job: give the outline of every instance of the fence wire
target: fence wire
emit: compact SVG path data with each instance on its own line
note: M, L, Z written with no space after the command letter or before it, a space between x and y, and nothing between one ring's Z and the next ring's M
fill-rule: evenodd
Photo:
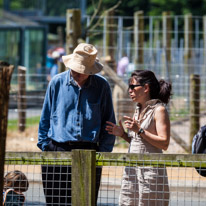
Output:
M39 122L46 89L46 76L28 85L33 90L28 90L28 86L23 96L19 95L18 82L12 81L10 94L8 120L8 139L11 139L17 142L8 148L7 151L38 151L36 147L38 126ZM174 75L171 76L172 88L172 97L168 107L171 123L172 138L177 136L185 142L185 144L189 146L190 142L190 137L189 133L190 129L190 100L191 84L189 76ZM128 116L132 116L135 108L135 103L134 105L126 92L122 93L122 91L118 92L118 88L116 84L109 75L104 75L110 84L113 95L113 101L117 123L124 115ZM200 98L195 100L199 104L200 112L199 114L191 114L193 115L197 115L199 120L200 125L204 125L206 121L205 105L206 101L206 93L205 89L206 85L206 75L200 75L200 82L198 86L200 87ZM27 146L22 149L22 147L20 148L18 143L18 138L22 138L32 146L32 150ZM121 81L127 85L129 76L125 76L120 78ZM174 153L185 152L185 149L180 147L179 151L173 150L168 151ZM126 143L117 137L116 145L124 144ZM34 78L37 75L26 75L25 80ZM19 132L19 127L25 127L25 133ZM25 101L19 103L20 99ZM157 75L158 79L162 77ZM15 79L18 77L14 76L12 77ZM39 88L36 88L37 84ZM178 143L177 140L174 141Z
M170 206L201 206L206 205L206 197L205 193L206 189L206 178L200 175L195 168L198 168L200 172L205 172L204 175L206 174L206 168L205 155L184 155L162 154L133 154L111 153L96 153L96 166L104 168L102 170L101 182L98 196L97 205L108 206L114 205L114 206L118 205L125 187L128 195L132 192L133 196L130 195L133 205L137 205L140 198L141 191L138 191L139 186L137 185L141 184L141 177L147 178L143 181L147 188L150 188L149 194L143 198L146 205L153 206L152 201L159 198L159 205L166 205L168 200ZM25 205L45 205L45 199L43 189L41 171L41 165L48 166L54 166L60 168L59 173L62 173L61 168L68 167L72 164L72 158L71 153L54 153L6 153L5 166L5 174L11 171L18 170L24 173L27 177L29 181L29 189L24 193L25 197ZM125 185L125 173L131 182L126 181ZM156 174L158 170L158 177L153 176L152 170ZM165 179L165 177L168 177L168 181L160 181ZM161 187L168 188L163 190L162 191ZM52 175L58 175L58 172Z

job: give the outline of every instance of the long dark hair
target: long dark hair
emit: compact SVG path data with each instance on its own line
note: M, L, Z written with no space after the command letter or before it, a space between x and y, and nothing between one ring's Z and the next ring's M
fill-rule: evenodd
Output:
M148 84L150 89L150 98L153 99L158 99L162 101L162 102L166 104L169 102L171 94L172 87L171 83L168 82L162 79L158 81L155 75L152 71L148 70L135 70L131 75L130 79L129 80L129 84L134 79L142 85Z

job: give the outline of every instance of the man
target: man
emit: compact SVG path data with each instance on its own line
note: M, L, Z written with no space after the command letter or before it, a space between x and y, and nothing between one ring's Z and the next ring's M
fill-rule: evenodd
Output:
M92 44L80 43L75 49L71 55L67 55L62 57L64 64L69 70L55 76L50 82L46 94L39 126L38 141L38 147L43 151L70 151L73 149L95 149L96 151L107 152L111 152L113 148L115 140L115 136L108 134L105 129L106 121L110 121L115 123L115 119L110 88L108 82L102 77L96 74L102 70L103 65L98 62L97 57L97 50ZM42 166L42 174L43 184L47 205L71 205L71 167L59 166ZM98 190L100 183L101 173L101 169L97 167L96 188L96 200L97 198Z

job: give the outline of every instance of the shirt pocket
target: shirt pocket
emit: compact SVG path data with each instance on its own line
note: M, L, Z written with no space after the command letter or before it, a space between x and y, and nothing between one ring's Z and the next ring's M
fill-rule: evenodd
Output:
M85 114L85 119L88 120L94 121L100 119L101 115L100 110L100 104L94 104L88 103L87 105L86 103Z
M97 136L95 135L100 131L101 125L101 115L100 104L92 104L88 103L86 106L85 111L83 123L83 127L85 128L84 132L88 133L86 134L95 133L91 136ZM92 135L88 135L90 136Z

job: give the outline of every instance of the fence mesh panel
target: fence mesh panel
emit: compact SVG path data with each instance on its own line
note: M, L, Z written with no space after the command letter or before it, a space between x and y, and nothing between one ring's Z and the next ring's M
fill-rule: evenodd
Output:
M155 181L150 180L148 183L149 187L154 188L155 193L161 186L168 187L168 190L161 190L159 196L152 195L151 190L145 200L147 202L152 200L152 198L160 198L159 202L166 202L169 195L169 205L186 206L190 205L193 206L201 206L206 205L206 197L205 193L206 187L206 178L200 175L195 168L195 167L202 171L206 168L205 155L184 155L162 154L134 154L112 153L96 153L96 166L104 168L102 170L101 184L99 191L97 205L118 205L119 203L120 194L125 186L123 179L123 175L126 171L132 180L131 184L132 184L131 190L134 194L134 205L138 205L138 195L137 186L141 181L141 174L137 172L144 173L143 177L147 176L152 177L151 171L155 171L159 170L159 178L165 178L167 172L168 181L156 181L156 177L153 177ZM26 198L25 205L45 205L45 200L42 183L41 169L41 165L45 166L66 167L70 167L72 160L71 153L67 152L65 153L6 153L5 166L5 175L10 171L19 170L25 174L29 181L29 187L28 191L24 193ZM155 205L149 203L146 205ZM59 172L62 172L60 168Z

